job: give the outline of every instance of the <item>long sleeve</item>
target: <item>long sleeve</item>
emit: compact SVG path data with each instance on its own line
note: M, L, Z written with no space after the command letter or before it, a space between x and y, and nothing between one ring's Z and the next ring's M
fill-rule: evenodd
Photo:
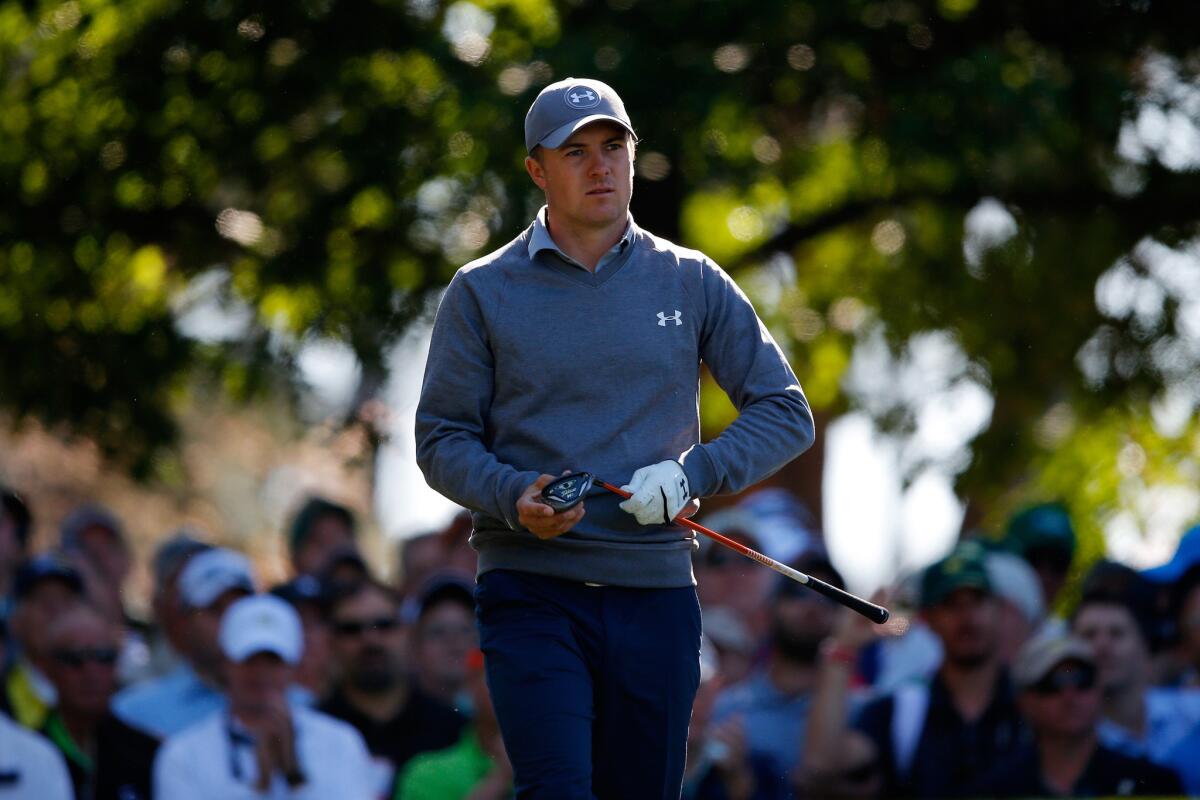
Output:
M815 435L813 417L801 386L778 345L758 317L748 298L726 273L706 260L701 278L705 319L700 342L702 360L739 411L739 417L713 441L692 447L680 458L695 496L737 492L773 473L811 446Z
M436 316L415 424L417 462L430 486L455 502L501 520L514 530L520 528L516 515L516 502L522 491L540 475L537 471L522 471L500 461L489 449L488 417L495 387L494 359L479 299L468 284L466 273L461 270L446 290Z

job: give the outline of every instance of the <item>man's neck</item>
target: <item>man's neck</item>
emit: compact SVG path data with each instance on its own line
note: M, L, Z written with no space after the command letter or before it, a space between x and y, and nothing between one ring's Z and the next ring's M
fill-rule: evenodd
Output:
M1047 786L1060 795L1069 795L1085 770L1097 746L1096 735L1093 731L1082 737L1038 736L1038 754L1043 779Z
M1145 687L1138 682L1129 686L1110 693L1105 693L1102 704L1102 716L1141 737L1144 732L1146 720L1144 695Z
M347 682L343 687L343 694L347 702L362 714L378 722L384 722L393 718L402 710L409 698L410 692L406 682L399 681L389 689L378 692L366 692Z
M969 721L974 721L981 717L992 700L999 668L999 662L993 658L976 665L967 665L948 662L943 663L940 672L941 679L947 688L955 707L963 718Z
M568 256L593 272L603 256L620 241L628 224L628 214L611 224L602 228L574 227L556 220L552 210L548 206L546 216L546 225L551 237L556 245Z

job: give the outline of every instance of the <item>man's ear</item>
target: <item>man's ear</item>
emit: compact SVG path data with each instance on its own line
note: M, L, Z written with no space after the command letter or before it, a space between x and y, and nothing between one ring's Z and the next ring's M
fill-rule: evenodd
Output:
M525 160L525 166L530 177L537 186L544 191L546 186L546 180L544 167L539 161L531 156L528 156Z

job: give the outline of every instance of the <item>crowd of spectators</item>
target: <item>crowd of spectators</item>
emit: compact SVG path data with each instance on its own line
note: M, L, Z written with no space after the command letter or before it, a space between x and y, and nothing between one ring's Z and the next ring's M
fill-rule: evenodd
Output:
M474 566L465 514L442 530L404 541L396 585L381 582L359 550L356 518L349 509L323 498L309 498L297 511L285 536L293 576L279 585L264 586L246 554L215 545L197 530L179 530L163 537L150 560L152 621L135 621L124 608L124 585L133 564L132 551L120 518L101 506L81 506L63 521L55 548L31 553L32 513L19 494L3 488L0 539L0 797L34 800L232 800L267 797L300 800L469 797L484 800L511 795L511 777L487 698L473 617Z
M152 620L136 620L124 607L133 554L120 518L99 505L80 506L62 522L56 548L31 553L32 513L17 492L1 490L0 527L0 798L103 800L238 798L453 800L510 797L512 775L489 699L474 621L474 561L468 515L400 545L395 579L384 583L359 550L357 519L347 508L322 498L307 499L284 534L293 575L280 585L263 586L250 559L192 529L164 535L150 560ZM1140 572L1113 562L1077 565L1074 527L1064 507L1046 503L1017 513L999 538L970 534L944 558L878 595L899 622L882 628L706 539L693 559L704 618L701 679L689 734L684 796L690 800L786 800L790 798L1140 796L1200 795L1200 525L1188 532L1168 565ZM703 520L726 535L837 586L844 585L805 509L784 492L766 489Z

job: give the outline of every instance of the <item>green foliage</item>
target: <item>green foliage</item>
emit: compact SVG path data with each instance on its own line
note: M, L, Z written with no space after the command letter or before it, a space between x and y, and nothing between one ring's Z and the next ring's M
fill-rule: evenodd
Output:
M868 331L882 330L897 354L916 333L948 330L996 398L995 414L959 484L964 493L1005 506L1008 488L1032 476L1059 474L1050 455L1064 448L1081 458L1082 439L1047 445L1035 432L1047 409L1066 403L1080 424L1113 428L1107 410L1139 408L1171 378L1151 356L1164 337L1184 335L1169 301L1149 333L1131 317L1107 319L1095 305L1097 278L1149 237L1173 246L1194 236L1200 190L1195 177L1154 157L1122 158L1116 148L1122 125L1138 112L1148 61L1161 54L1185 82L1195 80L1194 38L1175 6L1114 0L1083 11L1031 2L978 3L971 0L723 3L674 0L498 0L259 3L167 0L0 2L0 364L0 406L99 436L113 450L143 458L171 438L171 393L198 363L240 397L272 384L296 342L318 334L348 341L364 362L364 381L378 381L384 351L458 266L519 232L540 200L521 170L523 113L541 84L566 75L595 75L620 89L641 136L634 213L643 227L703 249L739 275L788 350L815 406L835 413L853 404L841 383L856 344ZM215 268L227 275L224 299L253 308L254 325L233 343L199 343L180 335L172 307L181 289ZM1015 224L1007 239L964 257L964 220L986 197L1008 212ZM1097 370L1083 375L1076 357L1100 329ZM912 410L898 403L881 420L893 431L912 427ZM787 280L755 283L781 253ZM720 428L730 409L713 407L705 428Z

